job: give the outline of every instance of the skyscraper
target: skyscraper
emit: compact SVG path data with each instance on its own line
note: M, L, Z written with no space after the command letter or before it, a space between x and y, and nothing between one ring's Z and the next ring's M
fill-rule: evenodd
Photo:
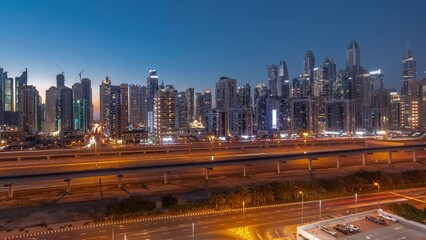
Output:
M46 107L45 114L45 119L43 127L43 131L48 132L53 132L58 130L59 129L55 129L57 117L57 102L60 95L60 92L57 87L52 86L47 90L46 91L46 98L45 103Z
M64 72L61 73L56 76L56 87L59 89L63 89L61 88L65 87L65 81Z
M237 107L240 108L251 108L252 106L251 92L251 88L249 84L246 84L239 86L237 90Z
M179 129L185 129L188 127L187 112L187 105L185 92L178 92L176 102L176 111L175 109L176 117L176 128Z
M191 124L194 119L195 108L194 105L195 104L194 99L194 88L189 88L185 90L186 102L187 111L186 109L187 117L187 124Z
M360 49L356 41L351 41L347 49L346 56L347 71L352 78L361 74L362 74L362 68L360 62Z
M71 88L65 87L63 88L62 88L58 102L59 102L58 107L58 118L59 116L58 123L58 129L60 129L62 133L68 132L72 132L74 129L74 118L73 111L74 107L73 100L73 92Z
M141 96L140 97L141 102L140 104L141 112L140 110L141 115L140 120L142 126L146 129L147 125L147 91L147 87L145 86L141 86L140 93Z
M221 77L219 81L216 84L216 107L218 110L229 111L231 108L236 106L237 102L237 89L236 84L237 86L237 80L226 77Z
M204 114L202 113L204 112L203 105L203 97L202 93L195 93L195 114L194 119L200 122L203 117Z
M140 85L136 84L130 84L129 87L129 109L130 107L129 116L129 123L135 127L139 126L140 123L141 125L141 110L142 112L141 103L141 97L142 97L141 93L141 89Z
M275 96L277 96L277 91L278 73L278 67L274 64L267 67L268 75L268 82L270 93L270 95Z
M100 121L104 134L105 132L108 137L110 133L110 107L111 101L110 103L111 95L111 81L107 75L106 77L102 82L100 86Z
M20 117L20 126L22 131L30 135L35 134L40 131L41 125L41 107L40 98L37 90L34 86L27 85L19 87L19 91L18 96L20 97L19 101Z
M290 86L288 70L286 62L283 60L281 60L278 66L278 70L277 89L277 96L279 97L288 98L290 95Z
M170 85L164 86L163 84L156 94L155 100L156 108L156 122L155 126L157 139L162 142L165 141L171 141L174 137L176 122L175 108L177 91Z
M401 95L408 95L408 96L412 95L412 92L413 84L416 78L416 59L412 54L409 48L407 47L406 51L401 61Z
M111 87L110 104L109 119L110 133L110 137L115 140L121 140L123 136L123 132L127 130L128 120L128 84L121 84L120 86L116 86L112 85Z
M81 81L82 87L82 99L85 99L84 104L86 104L87 111L86 114L86 129L90 129L90 124L92 123L93 119L93 110L92 95L91 80L87 78L83 78Z
M154 100L156 92L159 90L158 80L157 71L155 70L150 70L149 73L147 80L147 129L150 134L154 133L155 121L154 116L155 118L155 105Z
M308 50L305 54L303 64L304 68L303 69L302 76L308 77L312 77L313 73L313 69L315 68L315 58L312 51Z
M261 83L260 83L256 85L254 92L254 129L257 131L266 129L266 104L268 97L268 90L265 84Z
M18 118L19 118L21 111L20 107L21 107L20 101L21 97L19 95L20 93L19 88L27 85L28 79L28 73L26 68L24 72L23 71L20 77L16 77L15 80L15 97L16 101L15 106L15 112L18 112ZM18 121L20 121L19 119Z

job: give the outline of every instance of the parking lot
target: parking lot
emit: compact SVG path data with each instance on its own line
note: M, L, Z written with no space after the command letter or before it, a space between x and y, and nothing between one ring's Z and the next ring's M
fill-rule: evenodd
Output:
M365 216L373 216L377 218L380 218L377 212L373 211L367 213L349 216L341 218L329 220L309 225L303 230L311 235L311 238L300 238L303 239L311 239L332 240L337 239L360 240L413 240L426 240L426 228L417 227L404 221L398 222L394 222L389 220L385 220L385 225L381 225L372 221L365 219ZM359 228L361 231L345 234L335 229L337 224L352 224ZM320 226L325 226L327 227L336 233L336 237L320 229Z

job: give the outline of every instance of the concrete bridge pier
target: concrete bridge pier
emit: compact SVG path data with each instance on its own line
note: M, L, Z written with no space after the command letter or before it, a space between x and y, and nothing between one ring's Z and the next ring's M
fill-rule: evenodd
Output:
M392 164L392 151L389 151L388 154L388 164Z
M13 198L14 191L13 184L14 183L10 183L2 185L5 187L8 187L8 198Z
M366 152L365 154L364 152L362 155L362 165L365 166L366 166L367 156Z
M70 187L70 183L71 179L69 177L68 179L64 179L64 182L66 182L66 192L69 193L70 193L70 189L71 191Z
M417 154L416 150L413 150L413 154L412 159L413 157L413 162L417 162Z
M123 175L122 174L118 174L120 175L117 175L118 181L118 188L120 188L121 190L122 186L122 179Z
M276 162L277 170L277 174L280 174L280 162L278 161Z
M341 156L338 155L336 158L336 167L339 168L340 168L340 160Z
M171 172L165 172L163 173L164 175L164 184L168 184L168 181L167 174Z
M206 168L205 171L205 180L208 181L209 179L209 168Z
M314 159L308 159L308 170L311 171L313 170L312 161Z

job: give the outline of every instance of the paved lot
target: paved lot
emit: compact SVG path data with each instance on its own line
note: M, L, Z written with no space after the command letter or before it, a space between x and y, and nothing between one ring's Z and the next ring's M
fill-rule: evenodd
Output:
M357 218L349 217L345 220L345 219L333 222L328 222L326 225L334 230L337 234L337 238L334 237L322 231L318 228L313 228L305 230L315 236L317 239L326 240L336 239L359 240L426 240L426 231L409 224L403 223L395 223L386 219L386 225L380 225L367 220L361 216ZM334 229L334 226L339 223L344 223L353 224L359 228L362 232L354 234L346 235ZM378 217L378 214L369 214L372 216Z

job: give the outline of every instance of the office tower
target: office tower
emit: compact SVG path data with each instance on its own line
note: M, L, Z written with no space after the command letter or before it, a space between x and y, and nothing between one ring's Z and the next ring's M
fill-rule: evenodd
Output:
M147 87L145 86L141 86L140 92L140 96L141 104L140 103L141 109L141 113L140 120L142 127L146 129L147 125L147 91Z
M205 111L206 111L212 108L212 93L211 89L204 89L203 94L203 107Z
M61 88L65 87L65 79L64 72L61 73L56 76L56 87L59 89L63 89Z
M291 124L291 129L296 131L300 133L303 132L312 132L312 125L313 127L312 117L313 109L312 111L313 105L312 100L308 98L309 99L293 99L290 103L290 117L292 119Z
M304 67L303 69L302 76L308 77L312 77L313 75L313 70L315 67L315 58L312 51L308 50L305 54L304 56L303 67Z
M284 60L281 60L278 66L278 70L277 87L277 96L279 97L288 98L290 95L290 86L288 70L286 63Z
M354 104L353 100L347 99L338 99L334 100L327 100L325 103L325 132L332 132L352 134L354 131L354 120L353 122L354 114Z
M87 110L86 115L86 129L90 129L90 124L92 123L93 119L93 108L92 95L91 80L87 78L83 78L81 81L82 87L82 99L86 100L84 102L87 106L86 105Z
M58 130L59 128L62 133L68 133L73 131L74 129L74 118L73 111L74 107L73 100L73 92L71 88L65 87L63 88L62 88L60 92L60 96L58 100L58 112L57 116L59 117L58 122Z
M13 78L8 78L8 75L6 71L5 72L3 68L0 68L0 125L3 125L8 123L8 113L12 113L14 109L14 105L13 107L14 102L13 83Z
M57 116L57 102L60 95L60 92L57 87L52 86L47 91L46 89L45 112L45 116L44 127L43 131L46 132L54 132L59 130L55 128L56 124Z
M189 88L185 90L186 102L187 111L186 109L187 116L187 124L189 124L193 122L194 118L195 109L194 104L194 88Z
M301 97L301 89L300 82L298 78L293 78L290 85L291 89L290 90L290 97L293 98L297 98Z
M413 102L417 102L417 114L413 112L413 121L416 122L417 128L421 130L426 130L426 79L424 79L420 81L416 81L413 88L414 90L413 94L415 99Z
M253 112L251 108L252 107L242 107L240 108L235 108L231 109L229 113L230 123L229 129L232 136L236 136L240 137L243 136L252 136L253 134Z
M20 117L20 127L22 131L30 135L35 134L40 131L41 126L40 117L41 112L41 107L40 98L37 90L34 86L28 85L19 87L19 91L18 96L20 97L19 101Z
M252 107L251 92L251 88L249 84L246 84L239 86L237 90L237 107L240 108L250 108Z
M112 85L111 87L110 102L109 121L110 133L110 137L115 140L122 140L123 132L127 130L128 120L128 84L121 84L120 86L116 86Z
M140 85L136 84L130 84L129 87L129 110L130 108L129 115L129 123L134 127L138 127L141 123L141 115L142 110L141 105L141 98L142 96L141 91L142 89Z
M176 103L176 99L177 91L171 85L163 86L163 84L156 94L155 98L156 110L156 118L155 116L156 122L155 126L156 132L156 136L158 141L163 142L170 141L175 138L176 114L175 109Z
M268 75L268 81L270 93L271 96L277 96L277 91L278 73L278 67L275 65L271 65L267 67Z
M21 98L19 95L20 93L19 88L22 87L26 86L28 81L28 73L26 68L24 72L23 71L20 77L16 77L15 80L15 97L16 101L15 106L15 112L18 112L18 121L20 122L19 117L20 119L21 113L21 111L20 106L21 106L20 102L19 102Z
M231 79L227 77L221 77L219 81L216 84L216 109L218 110L222 110L226 112L227 112L232 108L236 106L237 102L237 94L236 96L237 88L237 80L235 79Z
M269 96L268 91L268 90L265 84L261 83L260 83L256 85L254 92L254 129L257 131L261 131L266 129L266 103Z
M176 105L176 128L179 129L185 129L188 127L187 112L187 104L185 92L180 92L177 94Z
M74 129L75 131L79 131L83 133L87 132L87 126L88 128L87 119L87 112L89 111L88 106L86 99L74 99L74 107L73 111L74 119Z
M383 89L376 89L371 91L371 107L366 109L367 113L366 114L368 123L366 129L373 133L377 133L377 131L387 131L389 126L390 104L391 103L390 96L390 91Z
M413 84L416 78L416 59L412 54L409 48L407 47L406 51L401 61L401 95L406 95L411 96L412 92Z
M392 129L398 129L401 125L401 103L400 94L395 90L391 90L389 94L390 94L390 106L389 123L389 127Z
M346 59L347 69L349 76L353 78L363 73L363 71L360 62L360 49L356 41L351 41L347 49L346 55Z
M109 127L110 121L110 113L111 85L111 81L107 75L106 77L102 82L100 86L100 122L104 133L108 136L109 136L110 130L110 125Z
M155 114L155 107L154 100L156 92L159 90L158 80L157 71L155 70L150 70L149 73L147 80L147 129L149 133L153 134L154 132L155 118L154 120Z
M371 84L371 90L375 90L384 89L384 75L382 74L380 69L379 69L375 71L370 71L369 73Z
M321 96L325 98L326 99L332 99L333 95L333 84L335 83L336 79L336 64L335 64L333 59L331 58L327 58L324 63L321 67L322 85L321 83L322 88L321 92Z
M83 87L81 83L75 83L72 85L73 95L74 100L84 99L83 98Z
M196 93L195 96L195 114L194 119L198 121L199 122L201 122L203 118L203 111L204 113L203 104L203 97L202 93Z

